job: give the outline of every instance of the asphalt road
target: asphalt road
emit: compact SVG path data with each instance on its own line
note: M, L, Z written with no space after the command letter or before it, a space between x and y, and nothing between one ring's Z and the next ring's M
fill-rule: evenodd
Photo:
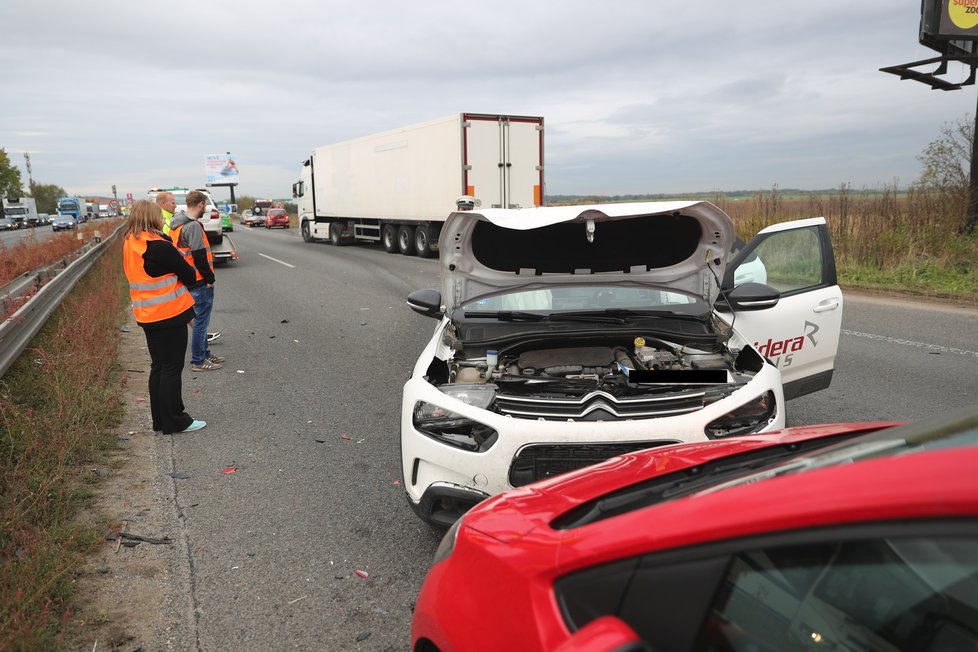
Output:
M185 375L184 394L191 414L210 424L199 434L158 438L163 473L188 472L191 478L167 480L183 522L190 579L187 626L198 649L408 650L411 608L439 539L407 507L399 483L398 419L401 387L436 323L413 313L403 303L410 290L438 285L437 261L385 254L379 247L305 244L295 231L238 228L232 235L242 260L219 269L212 328L225 334L211 349L228 360L223 370ZM978 311L849 295L846 299L840 355L831 388L788 405L788 425L857 420L919 419L974 402L978 392Z

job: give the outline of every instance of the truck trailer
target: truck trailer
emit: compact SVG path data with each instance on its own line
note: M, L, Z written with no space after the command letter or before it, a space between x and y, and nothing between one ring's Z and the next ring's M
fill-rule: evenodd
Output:
M543 117L463 113L444 118L316 148L303 163L292 193L298 208L300 232L305 241L326 240L337 246L355 241L381 243L387 252L430 257L436 253L441 226L461 196L472 196L485 207L518 208L544 204Z
M12 219L15 226L14 228L32 227L38 225L39 221L39 217L37 212L35 199L27 197L15 198L11 198L3 197L2 202L5 216Z

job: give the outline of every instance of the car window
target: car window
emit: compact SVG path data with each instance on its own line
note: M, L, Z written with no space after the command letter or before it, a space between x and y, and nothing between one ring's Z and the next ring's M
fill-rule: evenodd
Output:
M802 649L876 650L978 650L978 554L978 537L912 538L884 538L755 550L735 555L717 593L696 650L779 650Z
M765 238L757 247L748 258L741 262L734 275L734 286L749 282L757 282L764 283L784 293L815 287L822 283L823 275L820 237L818 227L812 227L774 233Z

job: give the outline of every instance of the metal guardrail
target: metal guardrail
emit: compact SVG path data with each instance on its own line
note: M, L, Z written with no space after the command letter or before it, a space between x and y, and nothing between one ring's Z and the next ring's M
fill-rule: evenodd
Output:
M89 244L87 250L66 266L60 261L41 269L23 275L2 289L5 296L20 297L38 285L43 284L33 297L0 325L0 378L22 353L68 294L119 234L126 224L122 223L110 236L93 245Z

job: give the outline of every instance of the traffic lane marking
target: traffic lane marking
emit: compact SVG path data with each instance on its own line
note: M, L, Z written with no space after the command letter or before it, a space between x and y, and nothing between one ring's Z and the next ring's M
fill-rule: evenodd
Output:
M962 349L897 338L874 334L842 329L841 333L845 335L870 339L895 344L914 347L942 353L950 353L967 356L978 357L978 352Z
M295 268L295 266L293 265L278 259L259 252L258 255L275 262L290 268Z

